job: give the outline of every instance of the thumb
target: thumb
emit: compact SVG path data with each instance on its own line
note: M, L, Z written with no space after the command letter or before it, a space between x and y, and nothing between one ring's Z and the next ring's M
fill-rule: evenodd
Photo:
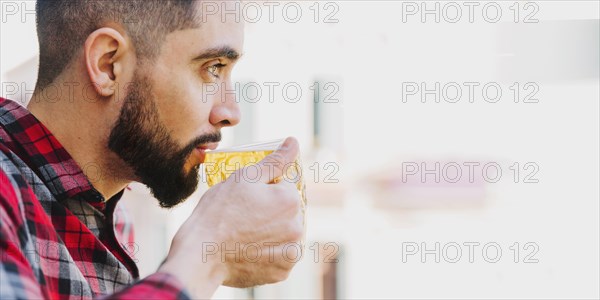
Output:
M275 179L284 175L286 168L293 166L299 152L299 145L297 140L292 137L288 137L279 148L267 156L257 164L261 173L261 181L265 183L272 183Z

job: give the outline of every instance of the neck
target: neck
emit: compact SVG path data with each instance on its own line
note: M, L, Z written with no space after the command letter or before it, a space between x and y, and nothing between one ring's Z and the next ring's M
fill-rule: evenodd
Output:
M44 94L51 94L35 91L27 107L27 108L39 121L47 127L80 167L94 188L102 194L105 199L109 199L127 186L130 182L123 173L127 168L107 146L108 136L110 132L110 122L104 117L107 107L103 107L102 98L95 101L86 100L81 97L73 99L45 99Z

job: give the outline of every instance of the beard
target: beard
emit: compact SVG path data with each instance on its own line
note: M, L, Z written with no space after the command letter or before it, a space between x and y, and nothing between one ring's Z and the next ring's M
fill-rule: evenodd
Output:
M152 89L151 81L148 77L139 75L136 70L132 83L129 87L119 117L109 136L108 147L122 159L133 171L138 180L149 188L153 196L158 200L161 207L170 208L182 202L196 190L199 182L199 165L195 165L186 173L185 164L187 159L195 148L201 144L220 141L221 137L219 132L201 135L182 148L178 144L171 136L168 129L161 123Z

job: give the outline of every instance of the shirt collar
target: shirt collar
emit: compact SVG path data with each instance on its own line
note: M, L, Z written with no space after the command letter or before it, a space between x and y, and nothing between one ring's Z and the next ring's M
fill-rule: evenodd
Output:
M89 203L97 209L104 211L106 205L104 197L92 185L81 169L66 150L46 127L25 108L16 102L0 97L0 140L35 172L53 194L59 201L68 198L80 198ZM110 199L116 201L123 193L119 193Z

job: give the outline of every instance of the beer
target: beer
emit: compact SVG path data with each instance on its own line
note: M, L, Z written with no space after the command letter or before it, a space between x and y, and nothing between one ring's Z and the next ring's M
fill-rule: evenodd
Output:
M233 147L228 149L209 151L205 152L204 169L204 173L205 179L209 187L224 181L238 169L245 168L256 164L274 151L284 141L282 140L272 142L255 144ZM275 183L284 180L295 183L300 197L302 214L304 219L306 203L305 185L303 180L301 164L298 158L294 163L284 166L284 176L277 178L271 183ZM270 174L262 174L257 170L250 171L250 167L237 174L244 178L236 178L236 180L245 180L251 182L261 182L260 176L267 176Z

